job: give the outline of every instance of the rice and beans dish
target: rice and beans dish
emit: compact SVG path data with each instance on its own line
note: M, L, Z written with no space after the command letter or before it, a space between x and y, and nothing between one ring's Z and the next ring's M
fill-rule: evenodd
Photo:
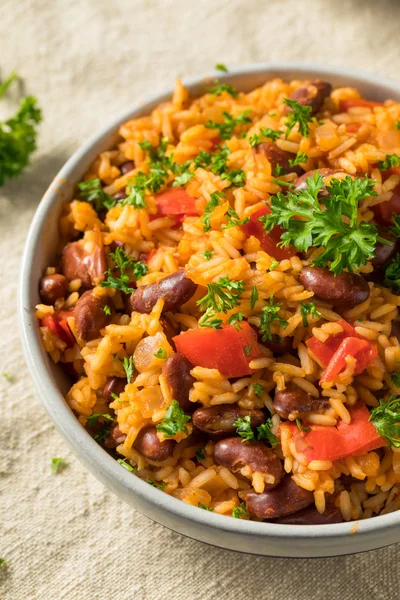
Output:
M84 428L127 470L174 497L205 510L238 518L297 524L318 524L363 519L400 509L400 262L398 250L400 202L400 103L367 101L355 88L332 88L329 82L272 80L246 94L218 81L199 98L192 98L179 80L170 101L157 106L150 115L128 121L120 127L118 145L97 157L61 214L59 259L45 271L40 282L41 303L35 308L44 348L72 379L66 400Z

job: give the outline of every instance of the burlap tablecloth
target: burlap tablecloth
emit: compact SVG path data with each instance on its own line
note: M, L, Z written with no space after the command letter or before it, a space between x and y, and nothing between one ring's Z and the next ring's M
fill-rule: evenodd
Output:
M191 541L147 520L104 488L73 456L48 419L32 387L21 352L16 323L17 274L23 244L32 215L49 182L72 152L93 132L130 103L171 85L177 75L190 76L210 70L217 62L237 65L255 61L303 61L354 66L397 78L400 66L398 43L400 3L381 0L135 0L0 0L0 66L2 76L16 68L24 79L27 91L38 96L44 116L39 149L31 167L20 180L0 189L0 371L11 374L10 381L0 376L0 557L7 560L7 568L0 569L0 587L4 600L166 600L241 599L306 600L316 599L385 600L398 597L399 555L397 546L361 555L312 561L262 558L232 553ZM61 475L51 475L50 463L53 456L64 456L69 466Z

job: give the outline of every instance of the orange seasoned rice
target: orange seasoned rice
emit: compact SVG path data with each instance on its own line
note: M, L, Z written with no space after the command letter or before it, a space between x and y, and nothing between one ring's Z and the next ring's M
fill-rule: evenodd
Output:
M295 430L296 410L285 419L276 409L275 397L294 385L321 407L301 414L301 428L351 427L354 407L377 408L380 399L400 393L390 374L400 370L400 343L392 328L398 314L400 297L372 276L374 268L370 260L357 271L369 282L369 297L355 306L338 308L302 285L299 273L322 253L319 247L277 259L240 221L250 219L274 195L294 188L299 173L290 169L278 176L271 157L251 146L250 139L267 128L281 133L274 143L280 156L304 154L300 170L333 169L338 178L369 176L374 182L377 195L366 197L359 207L359 220L374 224L377 207L391 201L400 188L400 169L383 172L376 165L390 154L400 154L400 104L391 100L370 105L363 103L357 89L337 87L326 97L309 125L309 136L301 135L297 124L286 137L287 117L283 100L313 84L301 81L285 82L277 78L248 93L232 93L228 88L193 99L178 79L171 100L155 108L151 114L128 121L119 128L120 143L98 156L86 173L83 181L97 180L105 198L117 196L112 205L99 207L78 190L64 209L60 222L62 260L48 267L41 283L42 303L35 307L44 348L74 379L65 399L83 426L129 471L184 502L222 514L245 518L261 518L245 506L248 494L267 494L280 482L267 470L217 459L221 436L202 433L193 423L192 410L235 406L237 410L263 412L278 443L271 447L268 441L243 443L263 445L283 467L282 472L304 490L308 490L319 514L333 505L339 520L358 520L400 509L400 450L387 446L336 458L308 458L298 438L307 439L305 431ZM165 366L177 350L168 329L177 336L202 329L203 312L198 303L209 286L225 278L244 284L238 304L232 309L213 315L226 327L236 328L227 321L235 312L256 331L261 326L262 309L272 300L280 305L279 319L272 322L270 330L283 352L258 339L256 352L250 348L246 373L230 376L219 372L217 364L192 364L187 402L194 405L185 424L171 436L160 430L157 434L159 444L169 438L171 451L161 459L145 456L138 441L146 429L163 423L174 401L174 389ZM122 290L101 285L107 270L119 278L112 256L120 247L130 260L147 266L137 277L129 271L129 284L139 291L183 269L197 291L182 304L166 311L166 299L161 296L148 312L132 311ZM378 349L375 357L361 373L357 372L357 360L348 354L344 370L332 381L320 381L325 366L306 343L312 336L322 344L343 333L342 318L355 327L356 335ZM178 165L190 164L190 176L177 187L172 186L176 174L170 170L155 193L146 188L140 205L124 202L138 176L151 176L149 161L152 149L165 147L165 154ZM102 325L95 335L81 335L90 324L77 318L82 296L87 289L103 311ZM226 147L226 173L242 172L241 185L233 186L227 177L194 160L203 153L213 156ZM166 201L166 209L160 209L163 193L181 190L192 208L179 214ZM66 289L55 298L45 294L43 280L64 274ZM236 118L247 115L223 141L218 128L207 126L210 121L222 124L225 115ZM66 268L65 247L80 244L73 273ZM116 378L124 383L113 398L105 398L105 387ZM311 301L318 312L309 315L305 326L300 308ZM234 212L239 224L226 228L228 217ZM85 283L89 265L90 284ZM221 201L208 208L216 197Z

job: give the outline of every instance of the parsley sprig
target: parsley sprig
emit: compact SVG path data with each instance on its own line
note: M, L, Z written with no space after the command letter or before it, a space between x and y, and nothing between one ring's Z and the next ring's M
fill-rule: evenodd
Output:
M176 400L173 400L171 404L168 408L162 421L156 425L156 430L163 433L165 438L171 438L180 432L188 434L188 430L185 424L190 420L190 416L186 415Z
M211 120L206 123L205 127L219 130L219 137L225 140L231 138L233 134L235 127L246 124L251 123L251 119L249 116L252 110L248 109L239 114L237 117L234 117L229 113L224 110L223 115L224 120L221 124Z
M298 124L300 134L305 137L308 137L309 133L309 123L313 120L311 115L312 111L312 106L304 106L300 104L297 100L285 99L284 98L283 103L293 111L288 115L288 119L285 124L286 126L286 131L285 135L287 139L295 125Z
M215 313L225 313L240 304L241 299L241 295L244 290L244 280L234 281L227 276L219 279L217 283L213 283L207 284L207 293L204 297L197 301L198 306L203 310L206 311L211 309Z
M222 201L226 197L224 193L219 191L217 191L210 194L210 200L207 202L202 218L204 232L206 233L211 230L211 226L210 217L216 207L221 205Z
M400 254L397 254L393 260L388 265L385 270L385 274L384 285L391 288L396 292L400 292Z
M253 148L262 142L263 139L270 139L274 142L282 136L282 132L278 130L274 130L270 128L263 127L259 130L260 131L249 137L249 142L251 147Z
M96 178L94 179L84 181L78 184L80 198L94 204L94 207L97 213L104 208L108 210L117 204L118 201L104 191L100 179Z
M369 419L374 426L378 434L389 442L390 446L396 448L400 448L400 398L395 396L391 396L386 400L381 399L379 402L379 406L372 410Z
M281 303L275 303L274 297L270 296L268 304L262 308L261 316L261 320L259 330L262 337L262 342L273 340L273 335L270 328L272 323L276 321L285 329L288 325L287 321L281 317L278 314L281 307Z
M305 251L312 247L323 247L324 251L314 260L312 264L324 267L330 263L330 269L337 275L347 268L349 272L358 269L374 256L375 246L377 241L387 244L390 242L379 237L376 225L358 220L358 206L366 197L377 195L374 189L374 182L369 177L353 179L349 176L342 180L332 179L330 185L325 187L330 195L322 200L325 206L321 206L318 195L324 184L323 179L316 171L313 177L307 178L307 189L290 191L286 194L279 193L270 199L271 213L259 218L268 234L275 225L279 225L286 230L281 237L280 246L294 245L299 251Z
M246 416L242 418L238 418L233 424L234 427L236 427L236 432L239 436L243 438L241 442L248 441L250 442L258 440L266 439L273 445L279 444L279 440L274 435L271 430L272 426L272 422L271 418L268 418L265 423L257 427L257 438L251 426L251 419L250 415L246 415Z
M384 171L392 167L397 168L400 164L400 157L396 154L387 154L384 161L378 161L377 163L379 170Z
M307 318L309 314L312 317L321 317L321 313L317 310L316 305L312 302L308 303L300 302L300 313L302 317L302 323L304 327L308 327L308 320Z
M214 86L210 88L207 89L208 93L218 96L222 95L225 92L232 96L233 98L237 98L239 94L237 90L231 85L227 83L220 83L217 79Z
M239 506L234 506L232 513L232 517L240 519L244 518L248 519L248 514L245 503L241 502Z
M115 263L115 266L108 270L106 279L99 284L101 287L112 288L119 290L127 294L131 293L135 290L128 285L132 276L127 273L128 269L138 280L146 274L148 269L145 263L141 261L135 261L128 257L122 247L118 247L115 252L109 255ZM115 276L115 271L119 271L119 275Z

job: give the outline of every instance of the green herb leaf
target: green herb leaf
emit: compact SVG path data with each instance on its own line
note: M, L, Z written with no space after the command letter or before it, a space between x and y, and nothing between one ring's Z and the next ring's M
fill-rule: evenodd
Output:
M53 457L51 461L51 470L53 474L57 474L64 470L66 468L67 464L64 458L58 457Z
M250 357L252 348L253 348L253 345L249 345L244 347L243 346L243 350L246 356L249 357Z
M116 419L114 418L108 413L103 414L99 413L95 413L87 417L87 421L90 426L91 427L92 427L97 423L98 419L102 418L103 419L107 421L114 422L116 422Z
M206 250L203 254L203 255L207 261L209 261L213 255L213 251L209 250Z
M128 356L130 357L124 357L123 362L122 364L125 371L128 384L131 383L135 369L134 365L133 356Z
M205 208L202 219L204 232L207 233L211 228L210 217L214 210L217 206L221 205L221 200L225 198L225 194L219 191L216 191L210 195L210 199Z
M235 226L240 226L250 221L250 218L248 218L240 219L238 215L235 210L231 207L229 207L227 211L226 217L227 219L227 224L223 225L222 228L223 230L231 228Z
M276 321L285 329L289 323L278 315L281 306L280 302L275 304L273 295L269 299L269 305L264 306L262 310L260 327L259 330L262 337L263 342L273 340L273 335L270 329L271 324Z
M393 213L392 216L394 223L394 225L389 228L399 239L400 237L400 215L398 215L395 213Z
M257 427L258 440L267 439L272 446L277 445L280 443L277 437L273 434L271 430L272 426L272 422L271 418L267 418L265 423Z
M131 277L125 270L130 270L137 280L144 276L148 270L146 264L141 261L135 261L126 255L125 251L122 247L118 247L114 253L110 253L109 255L115 263L115 265L112 269L108 269L106 279L98 284L102 287L117 289L127 294L133 293L134 289L128 285L130 281ZM116 277L113 274L115 270L120 270L120 275Z
M233 509L232 513L232 517L237 518L239 519L244 518L248 519L248 514L245 503L241 502L240 506L235 506Z
M233 98L237 98L239 94L235 88L229 84L225 83L221 83L217 81L214 81L216 85L212 87L207 89L207 92L214 95L219 96L223 94L223 93L227 93L233 97Z
M251 426L251 419L250 415L246 415L246 416L242 418L238 418L233 424L236 429L236 434L243 438L241 442L248 441L255 441L255 436Z
M226 140L232 137L235 127L239 126L244 124L251 123L251 118L248 117L252 110L246 110L241 113L235 118L229 113L225 111L223 113L224 120L223 123L217 123L213 121L208 121L205 126L208 128L217 129L219 132L219 137Z
M273 170L273 173L274 177L278 177L283 174L284 174L284 170L283 168L280 164L276 164L276 165Z
M225 64L221 63L217 63L215 66L215 69L224 72L228 72L228 69Z
M199 326L202 327L208 327L213 329L218 330L222 329L223 321L222 319L217 318L214 316L214 312L211 310L207 310L205 314L203 316L199 321Z
M253 384L252 383L252 388L253 388L255 393L257 397L261 397L262 394L264 390L264 388L261 384L257 383Z
M397 254L390 264L385 268L385 274L384 285L391 288L396 292L400 292L400 254Z
M262 142L263 139L270 139L274 142L282 136L282 132L278 130L274 130L269 128L262 127L259 132L254 134L254 135L249 137L249 142L251 147L253 148Z
M300 431L308 432L312 429L309 427L304 427L301 423L300 419L297 418L295 422Z
M166 359L167 357L167 352L165 349L161 348L160 347L154 355L157 358L162 359Z
M111 315L111 310L109 305L105 305L103 309L104 314L109 315L107 316Z
M302 136L308 137L309 133L309 123L312 119L311 112L312 114L312 106L303 106L296 100L284 99L283 102L285 105L292 109L292 112L288 115L288 119L285 124L287 129L286 130L286 138L289 137L290 133L296 124L300 125L299 126L299 131Z
M276 224L287 230L282 234L280 246L294 245L299 251L305 251L312 247L323 247L324 251L314 260L312 264L324 267L331 263L329 268L337 275L346 268L351 272L363 265L374 256L376 243L379 238L376 225L358 220L358 204L367 197L375 194L373 180L367 178L361 179L353 179L349 176L342 180L332 179L330 185L326 187L329 196L323 199L324 207L320 205L318 194L324 186L323 178L316 172L313 177L307 178L307 189L291 191L284 195L280 193L270 199L271 213L259 218L268 234Z
M244 290L244 281L242 280L237 281L231 280L227 277L220 278L217 283L213 283L207 284L207 293L204 297L197 301L197 305L204 311L211 310L215 312L220 312L225 313L240 304L241 299L241 295Z
M80 198L94 204L94 207L97 213L104 208L108 210L117 204L118 201L104 191L102 187L100 179L96 178L79 183L77 187L78 187L80 194Z
M131 472L136 472L137 469L136 469L130 465L130 463L125 459L120 459L122 458L118 459L117 458L117 462L128 471Z
M251 292L250 301L250 306L251 310L254 310L256 303L259 297L259 295L257 287L254 285Z
M307 162L308 158L307 154L303 152L299 152L294 159L289 159L288 161L290 166L293 167L299 165L299 164Z
M270 265L269 270L270 271L272 271L280 264L279 261L275 260L273 260Z
M295 189L295 185L291 183L280 179L272 178L272 182L282 187L286 187L288 188Z
M399 156L395 154L387 154L384 161L378 161L377 163L379 170L384 171L392 167L397 168L400 164L400 156Z
M0 558L0 568L5 568L7 565L7 560L5 559Z
M168 408L162 421L156 425L156 431L164 433L165 438L171 438L180 432L188 434L188 430L185 424L191 419L190 416L186 415L179 405L180 404L174 399Z
M234 313L229 317L228 322L229 325L235 325L235 328L239 331L242 329L239 323L243 321L243 316L242 312L236 312L238 313Z
M207 511L211 511L210 512L214 511L214 508L207 505L199 502L198 505L198 507Z
M200 462L206 458L206 456L204 448L200 448L196 453L195 456L197 461Z
M302 323L304 327L308 327L308 320L307 318L309 314L312 317L321 317L321 314L317 309L315 304L311 302L309 303L300 302L300 311L302 318Z
M165 487L166 487L166 483L161 482L157 482L149 479L147 482L154 487L162 491L164 491Z
M398 129L399 131L400 127L400 118L394 125L394 129Z
M243 187L245 184L245 172L240 169L236 169L229 172L223 172L221 175L221 179L230 181L231 185L226 189L230 189L232 187Z
M8 77L0 86L0 97L2 97L13 82L15 80L19 77L18 76L16 72L12 72Z
M384 399L379 400L379 406L372 410L369 419L374 426L378 434L387 441L393 448L400 448L400 397L390 396L386 402Z
M41 111L37 105L37 99L31 96L29 96L21 100L19 109L15 115L9 119L0 123L0 187L4 184L7 179L18 177L22 171L29 163L30 158L32 154L36 149L37 127L41 120Z
M399 371L395 371L390 374L391 375L391 379L393 383L396 387L400 387L400 373Z

